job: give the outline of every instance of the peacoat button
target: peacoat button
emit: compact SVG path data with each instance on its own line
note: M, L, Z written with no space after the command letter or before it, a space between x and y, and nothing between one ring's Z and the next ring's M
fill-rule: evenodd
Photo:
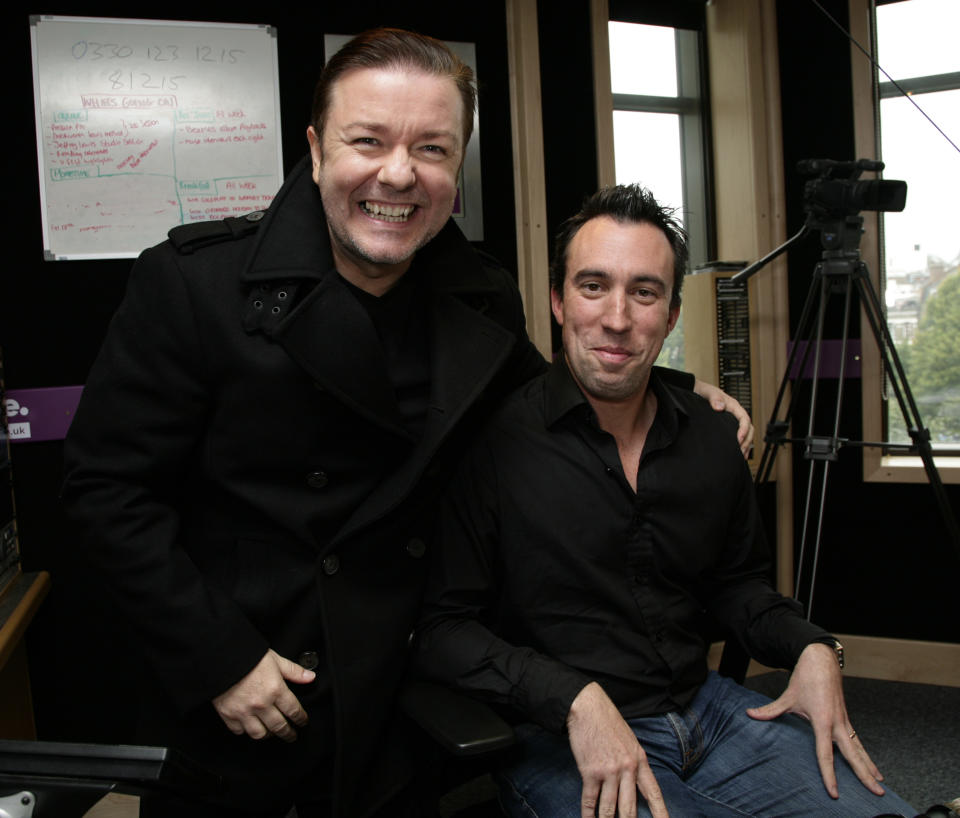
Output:
M426 544L418 538L413 538L406 544L406 551L408 555L416 559L419 559L423 557L426 551Z
M262 219L265 215L265 211L255 211L245 215L246 221L252 222L256 222Z
M338 555L332 554L324 558L322 562L322 568L325 574L332 576L338 572L340 568L340 561Z
M311 488L318 489L326 487L329 481L326 473L318 470L308 474L306 479L307 485Z
M308 670L314 670L320 665L320 658L318 652L312 650L308 650L301 653L297 660L298 664Z

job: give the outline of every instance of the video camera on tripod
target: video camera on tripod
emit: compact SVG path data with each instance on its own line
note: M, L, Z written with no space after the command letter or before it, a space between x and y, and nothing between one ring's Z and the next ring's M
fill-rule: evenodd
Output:
M803 203L806 219L799 232L777 248L732 277L731 282L744 281L812 231L819 230L822 252L814 273L764 439L765 445L755 479L759 485L769 480L778 446L800 444L809 466L795 594L799 598L802 576L810 573L807 614L811 613L829 467L843 446L868 446L920 456L939 507L955 554L960 558L960 528L947 498L933 456L929 429L924 425L886 322L883 307L858 249L864 225L861 211L901 212L906 205L907 182L881 179L860 180L863 171L882 171L884 162L868 159L849 161L814 159L798 162L798 173L811 178L805 182ZM853 295L858 296L866 321L879 349L883 370L898 404L911 444L855 441L840 436L839 428ZM843 298L839 386L833 411L833 427L828 434L814 434L827 300L834 294ZM813 356L807 434L790 436L791 421L800 390L792 390L785 414L779 415L790 381L804 378L809 358ZM807 540L814 539L812 563L807 567Z
M798 170L801 175L817 177L806 182L804 188L804 209L810 215L820 220L854 215L862 211L900 212L906 207L907 184L903 181L881 179L859 180L860 175L865 171L881 171L885 165L878 160L862 159L851 161L840 161L824 159L809 159L798 162Z

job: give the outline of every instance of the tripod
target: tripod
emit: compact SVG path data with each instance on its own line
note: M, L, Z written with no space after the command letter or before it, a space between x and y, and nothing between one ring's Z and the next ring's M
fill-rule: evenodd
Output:
M803 444L805 459L809 461L800 550L794 596L799 599L802 577L809 572L810 582L806 607L808 619L811 614L821 540L827 485L831 463L837 461L839 450L845 446L876 447L920 456L955 550L960 557L960 531L933 458L929 431L923 424L901 362L886 323L881 304L859 251L863 220L859 213L836 213L834 209L808 208L808 219L798 233L774 251L734 276L731 280L745 279L815 229L821 231L822 259L816 266L788 361L766 431L764 449L756 477L758 487L769 479L778 447L787 444ZM911 440L910 444L857 441L839 437L839 426L845 378L852 295L854 291L858 294ZM829 435L816 435L813 429L822 364L822 345L827 303L833 294L843 298L843 321L839 383L833 414L833 428ZM787 436L800 390L793 390L785 415L778 419L790 378L799 379L806 370L812 352L814 358L807 434L803 438ZM807 545L812 538L812 550L808 557Z

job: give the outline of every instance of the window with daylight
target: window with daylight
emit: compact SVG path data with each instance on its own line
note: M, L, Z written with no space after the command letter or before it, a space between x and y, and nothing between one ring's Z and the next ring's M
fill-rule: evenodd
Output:
M960 205L956 196L960 185L960 55L955 36L960 29L960 4L954 0L901 0L876 7L877 58L882 70L878 75L880 155L885 164L884 178L906 180L908 187L906 210L882 215L882 297L886 306L888 324L925 426L929 427L936 455L960 455L960 219ZM887 441L902 442L909 440L898 404L891 393L884 408Z
M676 208L690 238L691 268L711 258L709 219L706 189L704 123L701 89L700 35L695 31L669 27L610 21L609 36L616 182L620 184L637 182L650 189L661 203ZM658 362L676 368L684 368L682 313L681 322L667 339Z

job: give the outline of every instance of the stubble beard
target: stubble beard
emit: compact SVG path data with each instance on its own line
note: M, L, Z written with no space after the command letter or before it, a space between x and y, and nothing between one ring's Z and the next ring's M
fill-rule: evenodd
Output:
M627 371L618 376L606 372L598 365L578 356L572 356L565 348L564 353L568 368L581 390L592 398L606 402L618 402L628 400L644 392L647 387L652 366L644 367Z
M391 253L384 251L377 253L366 249L345 230L332 225L328 222L331 238L334 244L343 254L364 265L377 266L394 266L410 263L416 254L431 241L435 238L442 228L443 224L435 230L424 235L419 239L412 249Z

